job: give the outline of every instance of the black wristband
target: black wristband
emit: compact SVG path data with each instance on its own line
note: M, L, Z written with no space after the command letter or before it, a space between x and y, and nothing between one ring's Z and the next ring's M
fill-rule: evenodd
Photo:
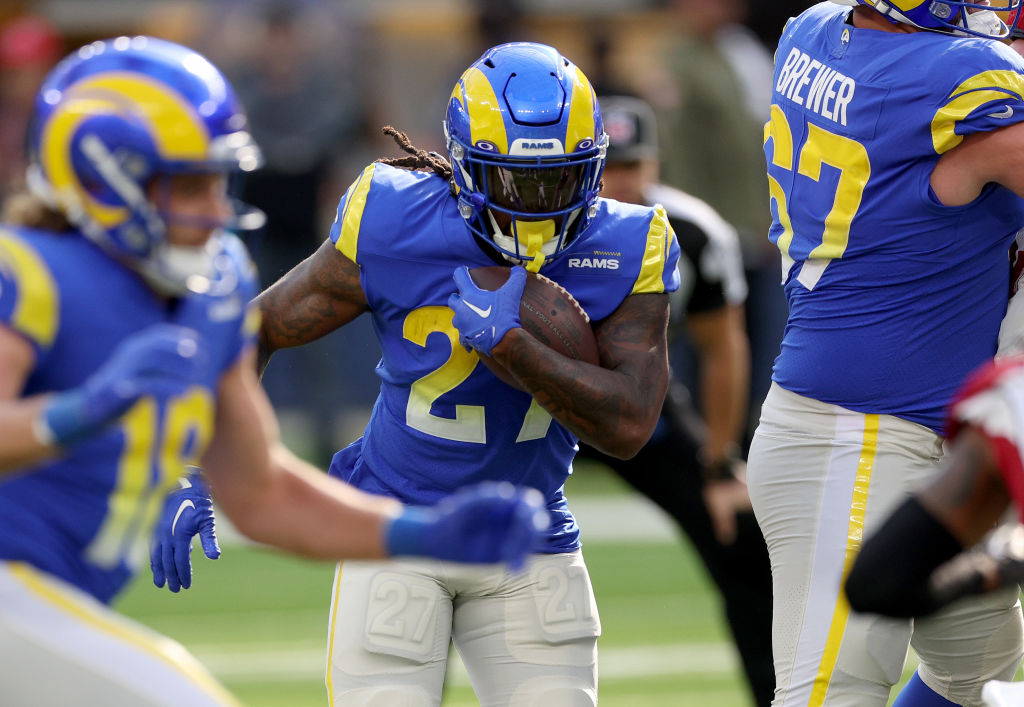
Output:
M1020 28L1015 24L1009 27L1009 33L1008 38L1012 40L1024 39L1024 29Z
M740 459L738 445L730 444L726 448L723 456L713 459L707 454L706 449L702 448L698 451L698 459L701 469L702 477L705 482L728 481L737 479L736 466Z
M727 458L702 466L702 477L705 482L726 481L737 479L734 469L734 460L731 458Z

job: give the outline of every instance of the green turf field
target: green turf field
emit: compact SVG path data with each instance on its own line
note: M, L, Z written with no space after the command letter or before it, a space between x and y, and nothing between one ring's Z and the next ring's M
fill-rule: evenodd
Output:
M182 642L245 703L253 707L326 705L323 677L328 606L334 566L303 561L264 550L233 544L217 562L207 561L197 549L195 587L176 596L154 587L146 570L118 602L117 609ZM600 643L600 700L603 707L736 707L750 705L733 647L728 641L716 599L694 554L682 543L656 539L626 542L589 542L584 525L585 554L595 588L604 630ZM453 660L444 706L459 707L477 704L462 667ZM570 482L581 490L611 501L624 492L616 483L595 473L587 483Z

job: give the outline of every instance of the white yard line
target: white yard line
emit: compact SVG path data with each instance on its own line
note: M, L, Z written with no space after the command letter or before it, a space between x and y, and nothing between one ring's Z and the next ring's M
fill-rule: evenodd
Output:
M195 656L218 677L225 680L276 681L306 681L323 677L325 655L323 646L307 640L273 645L220 643L214 644L193 644L191 648ZM678 643L610 648L600 650L599 675L603 683L635 678L690 674L736 674L740 668L735 650L730 643ZM454 686L469 686L468 676L457 654L453 652L449 662L447 681Z

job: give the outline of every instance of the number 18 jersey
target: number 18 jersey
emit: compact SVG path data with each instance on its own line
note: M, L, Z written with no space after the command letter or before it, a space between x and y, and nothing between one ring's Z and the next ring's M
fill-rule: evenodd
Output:
M933 32L897 33L855 28L848 20L850 9L822 2L788 23L777 52L770 122L764 128L773 224L769 236L783 254L783 280L791 312L772 379L789 391L860 412L890 414L940 430L944 407L969 371L993 355L1008 288L1007 252L1015 231L1024 225L1024 202L1005 188L990 183L972 204L944 207L930 189L930 174L941 155L959 145L966 135L997 129L1024 120L1024 61L1008 47L992 40L954 37Z
M233 235L218 238L217 277L208 292L171 300L157 296L138 275L119 263L81 234L0 228L0 323L25 338L35 353L34 366L24 386L23 396L70 390L83 384L128 337L151 325L168 321L197 331L203 364L186 388L142 397L120 418L51 459L0 480L0 559L26 562L77 587L105 602L112 599L148 556L152 530L167 494L188 465L197 463L213 433L217 388L221 377L255 341L259 314L248 302L257 292L256 276L244 247Z

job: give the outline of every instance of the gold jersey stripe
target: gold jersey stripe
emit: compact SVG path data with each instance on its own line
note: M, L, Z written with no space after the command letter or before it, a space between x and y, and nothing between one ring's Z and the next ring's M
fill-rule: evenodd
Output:
M955 132L956 125L985 103L1002 100L1017 103L1024 99L1024 77L1012 70L992 70L983 72L971 77L959 85L953 92L949 101L938 110L931 123L931 130L934 148L937 154L942 154L959 145L964 137ZM999 112L998 105L993 111Z
M357 264L358 240L361 221L372 182L375 164L370 164L363 171L357 179L350 187L346 196L346 201L344 210L340 217L341 225L340 233L335 245L336 249Z
M667 212L660 204L655 207L647 235L645 249L639 274L630 294L649 293L660 293L664 291L663 272L668 252L675 235L668 221Z
M55 339L59 322L59 301L56 284L50 271L40 256L22 239L11 232L0 230L0 267L16 284L18 297L11 319L11 326L43 348L49 348Z

